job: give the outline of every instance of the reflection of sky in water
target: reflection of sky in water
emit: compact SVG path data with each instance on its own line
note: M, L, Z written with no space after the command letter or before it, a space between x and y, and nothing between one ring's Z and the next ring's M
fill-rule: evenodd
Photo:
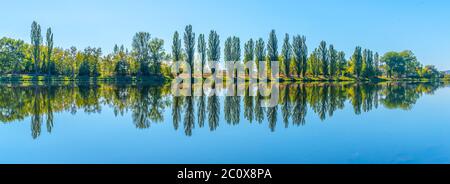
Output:
M74 116L68 112L54 113L54 125L51 135L45 131L45 117L40 136L34 140L30 137L31 125L29 116L23 120L0 124L0 163L450 163L450 109L446 108L450 102L450 87L437 89L433 95L424 94L417 101L411 110L387 109L380 104L378 108L356 115L350 101L345 101L345 108L336 110L332 117L328 117L323 121L309 106L306 118L306 124L302 126L290 124L285 128L280 105L278 109L277 122L274 133L270 131L266 113L263 123L254 122L249 123L244 116L243 97L241 97L240 124L233 125L224 121L224 97L220 97L220 121L216 131L210 131L207 119L203 128L199 128L197 123L192 130L192 136L186 136L183 123L183 114L178 130L174 130L172 119L172 105L163 110L164 122L152 123L148 129L137 129L132 119L131 111L116 117L110 105L102 105L102 112L87 114L80 110ZM196 122L197 112L194 112Z

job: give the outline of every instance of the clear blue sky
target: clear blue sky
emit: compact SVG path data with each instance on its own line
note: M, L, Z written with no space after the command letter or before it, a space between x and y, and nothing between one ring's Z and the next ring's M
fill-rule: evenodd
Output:
M221 37L222 43L226 36L237 35L244 41L250 38L262 37L266 40L271 29L276 29L280 42L285 33L306 35L310 51L316 47L321 40L334 44L336 48L345 51L349 57L356 45L383 53L390 50L399 51L406 49L412 50L423 64L434 64L441 70L450 70L450 1L442 0L317 0L311 1L291 0L224 0L220 1L202 0L187 1L175 0L132 0L126 1L98 0L77 0L71 1L49 0L32 1L26 0L0 0L1 7L0 16L0 37L5 36L22 39L28 42L31 22L36 19L44 29L51 25L55 35L55 45L66 48L73 45L80 49L89 46L100 46L107 52L111 51L115 43L131 47L131 40L135 32L142 31L150 32L152 36L162 38L166 41L165 46L166 50L170 52L171 36L175 30L182 32L186 24L192 24L195 33L207 33L212 29L217 30Z

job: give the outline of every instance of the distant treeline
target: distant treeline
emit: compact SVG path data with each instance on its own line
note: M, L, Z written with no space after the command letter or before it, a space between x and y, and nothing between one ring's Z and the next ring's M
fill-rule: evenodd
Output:
M4 37L0 41L0 75L13 74L28 74L54 76L53 75L74 77L83 76L97 77L134 76L154 76L159 77L171 75L169 63L163 61L185 61L193 66L195 64L203 68L211 61L221 61L220 36L212 29L208 35L200 34L196 37L191 25L187 25L182 36L176 30L173 36L171 54L163 50L164 40L157 38L152 38L148 32L137 32L133 38L131 51L122 46L115 45L112 53L104 54L101 48L88 47L82 50L72 47L66 49L54 47L53 33L51 27L47 29L44 43L39 23L33 22L31 28L31 42L27 44L23 41ZM328 44L324 41L320 42L319 46L310 52L306 44L306 36L296 35L291 38L290 34L285 34L279 53L278 42L275 30L271 30L266 44L263 38L251 39L244 43L243 54L241 58L241 42L238 36L226 37L223 52L223 61L228 62L256 62L258 67L261 63L266 65L270 61L278 61L282 67L281 73L287 78L303 79L312 78L317 78L333 80L345 77L360 80L376 79L381 77L398 79L405 78L438 78L444 76L432 65L423 66L414 55L412 51L407 50L400 52L388 52L381 56L376 52L357 46L351 56L347 58L343 52L336 49L332 44ZM199 57L198 63L194 63L194 57Z

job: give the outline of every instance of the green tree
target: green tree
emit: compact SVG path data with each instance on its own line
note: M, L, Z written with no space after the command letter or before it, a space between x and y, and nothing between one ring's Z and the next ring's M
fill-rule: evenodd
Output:
M31 26L31 36L32 52L34 64L34 67L35 75L38 75L39 73L39 66L41 55L40 57L41 51L41 45L42 41L41 28L39 24L35 21L34 20Z
M320 60L319 53L318 49L315 49L314 52L311 53L308 60L310 70L313 76L316 77L320 74Z
M254 54L255 56L254 51L254 43L253 39L251 39L247 41L244 46L244 59L243 57L244 63L247 63L249 61L253 61L254 59Z
M306 38L307 37L298 35L293 37L293 44L292 46L295 64L296 70L298 77L303 76L301 77L306 77L307 65L308 56L306 42Z
M257 69L259 72L261 62L263 62L266 54L265 44L262 38L259 38L255 43L255 60L257 65Z
M179 34L176 30L173 36L172 51L172 58L174 62L181 61L182 59L182 54L181 43L181 39L179 38Z
M254 62L254 54L255 56L254 52L255 48L253 47L255 47L253 39L251 39L247 41L244 46L244 56L243 60L245 64L250 61L250 62ZM246 69L246 74L249 74L249 69Z
M208 43L207 53L209 65L210 65L212 73L214 74L215 72L214 64L211 62L218 62L220 59L220 53L221 55L220 48L220 38L216 31L212 30L211 30L209 34Z
M281 53L282 58L284 66L284 70L286 77L290 77L290 71L291 57L292 53L291 46L289 39L289 34L286 33L285 36L283 43L283 45Z
M206 62L206 44L204 36L204 34L199 34L198 40L197 51L199 55L200 59L200 63L201 77L203 78L204 69Z
M387 77L391 77L394 75L398 76L396 77L400 77L403 75L406 70L406 66L405 59L397 52L392 52L394 51L385 53L381 59L381 61L385 63L386 67L386 71Z
M320 63L322 67L322 72L325 77L328 77L329 69L329 63L328 52L327 45L325 41L321 41L319 47L318 46L318 51Z
M224 48L224 58L225 62L229 62L233 60L233 52L232 54L233 41L232 37L228 37L225 41Z
M338 52L338 54L337 59L338 57L337 65L338 65L337 69L337 73L338 75L343 76L345 71L346 71L347 63L347 61L345 57L345 53L342 51Z
M192 27L191 25L187 25L185 28L184 37L184 42L186 57L186 61L190 66L190 78L192 78L193 74L193 66L195 46L195 33L192 32Z
M48 28L47 31L46 35L47 49L47 57L46 61L47 65L47 71L49 76L51 75L53 70L54 70L54 62L53 64L51 57L52 59L53 45L54 45L53 40L53 34L51 28Z
M139 68L138 75L148 75L149 73L149 69L148 69L150 57L150 50L149 46L150 38L151 37L149 33L145 32L137 32L133 38L132 48L137 61L139 64Z
M164 51L163 48L164 42L162 39L154 38L150 41L149 46L150 56L151 64L150 64L152 71L151 71L153 75L161 75L161 61L164 55Z
M4 37L4 38L0 39L0 74L12 72L10 73L15 74L20 70L22 64L25 60L25 51L26 47L25 43L21 40L16 40Z
M232 56L232 62L236 63L235 64L240 62L241 56L240 40L239 37L235 37L235 35L232 39L232 46L231 50ZM234 77L236 78L238 77L237 68L234 68Z
M417 77L419 76L418 72L422 67L420 63L417 59L413 52L409 50L406 50L399 53L403 58L405 62L406 67L405 70L406 70L405 73L407 77Z
M270 62L271 61L278 61L278 42L277 37L275 31L276 30L272 30L269 35L269 37L267 45L267 56Z
M77 52L77 48L73 46L68 50L69 56L68 54L69 62L67 63L70 63L72 73L72 77L75 77L75 72L77 64L76 60Z
M362 65L362 51L361 47L358 46L356 47L351 59L352 69L353 76L354 74L358 80L359 79L361 75Z
M123 44L120 48L116 45L115 44L114 51L115 56L118 60L118 61L114 69L115 75L118 76L124 76L128 75L129 65L126 58L126 53L124 49Z
M333 45L331 44L329 47L328 55L329 61L329 74L331 78L336 77L336 76L338 69L338 52L335 50Z
M380 60L378 52L377 51L374 55L374 68L375 76L376 76L380 75L381 71L380 70Z

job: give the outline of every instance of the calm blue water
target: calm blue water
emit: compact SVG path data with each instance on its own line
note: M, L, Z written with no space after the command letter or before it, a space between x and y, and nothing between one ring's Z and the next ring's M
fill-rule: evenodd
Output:
M218 97L219 107L218 126L212 131L208 119L208 98L206 98L206 112L204 126L200 127L198 119L197 97L192 100L194 109L194 124L185 118L189 108L185 99L181 106L181 116L177 130L174 126L174 100L170 93L161 92L160 98L152 99L156 95L134 86L126 86L118 89L113 85L104 85L96 89L80 89L76 92L76 87L65 87L59 86L48 89L44 87L32 87L2 86L0 112L2 118L0 125L0 163L450 163L450 89L447 85L429 86L398 84L401 89L389 89L388 84L379 84L374 92L360 92L363 100L374 94L379 95L371 100L373 108L363 107L364 102L360 103L362 110L358 114L355 109L355 85L339 88L342 92L341 109L337 108L330 114L335 92L331 91L320 100L318 104L329 106L323 119L308 100L303 124L295 124L292 119L295 112L295 100L299 99L296 86L292 87L289 99L291 107L284 113L289 114L287 128L283 118L283 101L276 109L276 117L266 111L260 123L254 117L251 123L245 115L244 97L240 97L239 102L233 101L233 107L241 107L233 110L233 122L227 123L224 97ZM143 119L148 123L141 127L136 123L139 105L147 106L145 112L152 112L152 104L159 111ZM325 88L319 84L312 87L304 87L306 93L310 90L307 98L314 98L315 91ZM47 130L47 116L45 112L52 112L53 116L51 134ZM395 107L387 108L386 96L395 96ZM114 112L120 102L111 102L120 99L125 106L123 114ZM37 121L40 126L40 133L32 133ZM40 104L38 110L28 109L34 103ZM270 128L270 118L275 118L274 128ZM407 108L398 108L399 104L406 104ZM403 96L412 93L412 99ZM51 110L45 110L48 104L52 106ZM90 91L85 97L82 90ZM10 114L22 114L15 118ZM370 87L360 86L362 90ZM335 87L326 87L330 90Z

